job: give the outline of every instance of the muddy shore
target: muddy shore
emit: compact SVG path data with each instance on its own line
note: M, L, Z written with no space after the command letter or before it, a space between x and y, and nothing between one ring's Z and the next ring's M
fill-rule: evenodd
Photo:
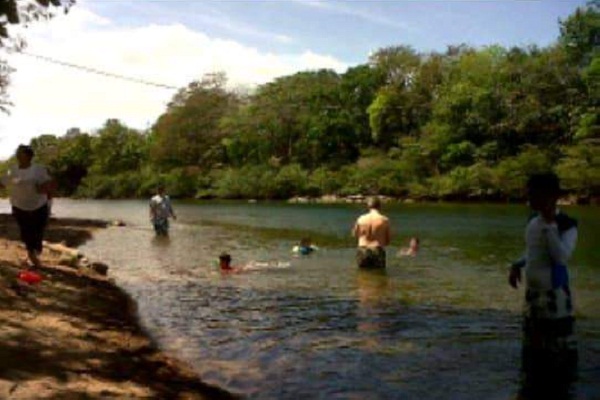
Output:
M37 285L18 284L17 274L25 268L25 250L18 240L18 232L10 215L0 215L0 399L233 399L232 395L203 383L188 366L163 354L139 325L134 302L108 278L87 269L58 266L61 255L58 251L45 251L42 258L44 266L40 272L44 279ZM61 219L51 221L46 238L50 242L75 248L91 238L94 230L107 226L102 221Z

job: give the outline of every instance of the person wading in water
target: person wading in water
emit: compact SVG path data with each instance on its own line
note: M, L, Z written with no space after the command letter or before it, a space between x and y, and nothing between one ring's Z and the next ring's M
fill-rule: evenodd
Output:
M368 200L367 205L369 212L359 217L354 227L353 232L354 237L358 239L358 247L356 257L358 268L386 268L386 255L385 246L389 245L391 240L390 225L389 219L380 213L381 203L378 198L374 197Z

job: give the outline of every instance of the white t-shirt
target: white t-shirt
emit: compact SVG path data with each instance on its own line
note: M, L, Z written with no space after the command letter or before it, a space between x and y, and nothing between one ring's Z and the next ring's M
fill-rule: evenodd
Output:
M165 220L169 218L173 212L169 196L165 195L165 196L156 195L150 199L150 207L153 213L153 220Z
M46 194L38 192L37 185L45 183L51 179L45 167L34 164L27 168L22 169L17 166L11 167L0 179L3 185L8 188L11 206L27 211L33 211L43 206L47 203L48 199Z
M540 217L535 217L529 223L526 229L526 277L528 287L539 290L548 290L552 289L552 265L566 265L574 250L577 240L578 233L576 227L573 227L560 234L556 223L548 224Z

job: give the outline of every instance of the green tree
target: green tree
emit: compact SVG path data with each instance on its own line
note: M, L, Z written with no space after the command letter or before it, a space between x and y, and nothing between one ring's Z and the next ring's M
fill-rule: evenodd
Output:
M581 144L564 149L565 155L559 163L556 169L562 183L564 189L574 192L586 198L600 194L600 145L591 143L593 144Z
M600 0L591 0L586 6L577 8L577 10L565 20L560 22L560 34L559 42L567 52L571 60L578 65L584 67L590 64L594 56L600 52Z
M124 125L120 121L113 119L109 119L92 140L91 145L92 158L91 173L98 175L112 175L125 172L138 170L146 158L146 137L139 132Z
M166 112L160 117L152 128L150 150L154 162L159 166L169 168L187 166L209 167L223 160L224 150L221 143L224 136L220 122L230 109L238 106L238 99L236 95L226 89L226 77L224 73L206 74L200 81L194 81L175 95L167 108Z

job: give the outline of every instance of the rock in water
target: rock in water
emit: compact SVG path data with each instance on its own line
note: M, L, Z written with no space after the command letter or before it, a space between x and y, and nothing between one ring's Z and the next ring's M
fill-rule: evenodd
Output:
M106 264L99 262L94 262L90 264L90 268L94 271L100 275L105 276L106 276L109 268Z

